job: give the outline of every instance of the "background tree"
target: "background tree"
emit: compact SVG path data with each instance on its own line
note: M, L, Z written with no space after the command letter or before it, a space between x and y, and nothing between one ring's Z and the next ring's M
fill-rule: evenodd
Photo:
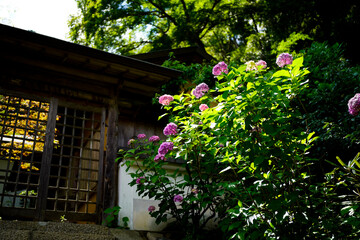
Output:
M263 0L256 1L252 0L176 0L172 1L164 0L135 0L131 1L119 0L77 0L79 11L78 16L73 16L69 22L71 41L107 51L127 55L165 49L193 46L198 46L219 60L229 60L228 58L244 61L255 58L268 60L273 59L275 54L271 49L276 49L281 42L287 40L292 33L301 33L316 41L327 41L331 44L336 42L345 43L347 51L344 55L349 59L359 63L360 48L353 32L360 27L360 11L356 0L349 0L340 4L334 0L329 1ZM310 46L310 41L297 41L293 44L296 51Z
M213 56L221 59L241 47L251 33L255 33L256 26L247 17L243 7L250 3L244 0L240 1L236 0L225 1L219 0L206 1L184 0L169 1L165 0L152 0L118 1L100 0L96 1L90 0L77 0L80 14L71 18L69 25L71 29L70 36L72 41L100 49L126 55L141 52L147 52L153 50L174 48L190 46L197 46L205 50Z

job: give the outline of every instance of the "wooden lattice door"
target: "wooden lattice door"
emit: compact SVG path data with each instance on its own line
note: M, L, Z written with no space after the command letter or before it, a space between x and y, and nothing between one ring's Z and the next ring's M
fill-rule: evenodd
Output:
M48 101L42 101L16 96L0 95L0 216L20 219L27 218L39 220L59 220L62 215L70 221L98 222L99 218L99 206L102 200L102 190L105 126L105 110L101 109L74 107L66 103L59 103L57 99L52 99Z

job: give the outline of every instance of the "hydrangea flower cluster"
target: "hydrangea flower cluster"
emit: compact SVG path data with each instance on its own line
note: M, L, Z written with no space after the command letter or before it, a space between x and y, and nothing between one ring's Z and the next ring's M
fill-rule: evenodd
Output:
M256 62L252 60L250 61L249 61L245 63L246 67L246 71L257 70L258 70L258 67L261 66L261 68L265 69L267 67L267 63L263 60L259 60L259 61L255 63Z
M175 195L173 199L175 203L176 202L182 202L183 201L183 197L180 195Z
M158 154L155 156L154 161L157 162L161 160L166 160L165 156L169 151L173 150L174 144L171 142L163 142L160 146L158 150Z
M199 107L200 110L203 111L209 108L206 104L201 104Z
M220 62L213 67L212 71L213 75L218 76L222 74L223 73L227 74L228 72L228 67L226 63L222 61L223 62Z
M159 136L153 135L155 136L151 136L149 139L150 142L156 142L160 141L160 140Z
M165 161L166 160L165 155L159 154L157 154L154 159L155 162L159 162L161 160Z
M148 210L150 213L154 211L155 211L155 206L150 206L149 205Z
M165 105L169 105L171 101L175 100L174 99L173 96L169 95L165 95L167 94L160 96L159 101L160 104Z
M197 85L193 91L192 90L192 94L197 98L200 98L205 95L205 94L209 89L208 85L206 83L202 83L198 85Z
M137 137L139 139L145 139L146 137L146 135L144 134L138 134Z
M359 114L360 110L360 93L358 93L348 101L348 110L351 115L355 116Z
M293 56L291 54L287 53L281 53L278 57L276 61L276 64L280 67L284 67L286 65L292 64L293 60Z
M198 195L198 189L194 188L191 190L192 193L196 195L197 193Z
M267 63L263 60L259 60L256 64L256 66L262 66L263 69L267 68Z
M246 71L257 70L257 68L256 63L252 60L250 61L249 61L245 63L246 67Z
M169 123L164 129L163 131L164 135L168 136L171 135L176 135L177 133L177 125L174 123Z
M137 184L142 184L143 182L141 180L146 178L142 176L142 177L137 178L136 181Z
M169 151L173 150L174 144L171 142L163 142L160 146L158 150L158 154L163 155L167 154Z
M130 145L135 142L135 139L131 139L127 141L129 142L126 144Z

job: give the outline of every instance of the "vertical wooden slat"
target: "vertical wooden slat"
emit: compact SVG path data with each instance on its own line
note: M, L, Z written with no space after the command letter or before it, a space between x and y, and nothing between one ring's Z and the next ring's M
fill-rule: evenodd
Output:
M101 224L102 217L101 213L102 213L104 209L103 204L103 197L104 183L103 179L104 175L104 154L105 134L105 128L106 114L106 110L104 107L102 110L101 116L100 137L99 156L98 177L97 191L96 208L96 213L98 214L97 219L97 224Z
M60 196L59 191L60 193L60 181L61 171L63 166L62 161L63 163L64 144L66 130L67 124L66 126L67 118L67 109L65 106L64 110L63 119L63 126L61 136L60 147L60 151L58 167L57 180L55 193L55 197L54 210L57 211L58 209L58 200Z
M10 160L8 160L6 169L5 178L3 184L3 190L0 194L1 194L1 205L2 207L4 203L5 185L7 183L10 169ZM7 118L5 117L4 116L4 121L1 134L1 140L2 142L5 135L6 129L7 124L6 123ZM9 96L8 98L5 113L4 111L5 116L8 116L9 112L10 112L9 107L11 104L11 100L13 99ZM12 138L11 145L11 149L13 148L14 142ZM14 137L15 135L15 128L14 126L13 135ZM16 115L16 121L19 114L18 112ZM10 124L11 126L11 120L9 120Z
M107 146L106 151L105 166L104 199L104 209L111 208L115 206L116 200L116 170L115 161L117 154L117 139L118 135L117 133L118 111L118 106L116 101L114 100L110 106L108 110L108 118L107 141ZM103 219L105 218L106 214L103 212Z
M25 126L23 126L23 130L24 132L22 136L22 142L20 156L17 172L15 183L14 193L13 204L13 208L15 205L16 197L18 193L17 194L20 178L21 163L23 162L23 154L24 154L26 138L28 130L28 125L30 116L31 100L29 100L29 103L27 107L24 106L24 107L21 106L21 102L23 98L19 98L19 108L18 113L21 112L22 109L25 110L26 114ZM26 195L27 197L27 192L28 186L26 186ZM14 135L15 133L17 131L14 131ZM25 203L24 206L26 206Z
M18 126L17 127L17 123L19 119L19 115L21 103L21 98L18 98L18 104L19 108L16 112L15 122L14 124L12 136L11 143L10 157L12 155L12 151L15 147L14 141L15 141L16 130ZM14 195L12 203L12 207L14 207L15 206L17 185L18 181L18 177L20 170L20 163L18 166L16 178L15 183L16 184L14 190ZM16 98L14 98L14 105L17 106L16 102L15 101Z
M51 163L53 148L55 132L56 120L58 104L58 99L51 98L46 129L45 141L43 151L40 173L40 183L38 193L38 200L36 206L37 210L35 218L39 221L43 221L44 219L46 206L46 202L50 172Z
M84 146L85 130L86 112L84 111L82 112L81 121L81 131L80 148L79 159L77 165L78 169L77 176L77 182L76 189L77 189L76 193L75 212L78 212L79 202L81 199L81 180L82 176L81 172L83 171L83 165L82 167L84 148L86 147Z

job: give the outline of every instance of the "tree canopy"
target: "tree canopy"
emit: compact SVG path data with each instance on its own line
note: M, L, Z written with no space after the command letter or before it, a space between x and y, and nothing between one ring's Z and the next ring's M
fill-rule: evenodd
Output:
M71 17L69 22L70 30L70 38L73 42L124 55L128 55L158 50L192 46L197 46L206 51L216 59L234 58L243 60L247 58L263 58L272 54L281 42L297 33L317 41L344 42L356 52L359 48L352 33L360 24L359 9L355 0L351 0L339 5L337 1L311 0L306 1L286 0L196 0L134 0L130 1L122 0L76 0L79 8L79 14Z

